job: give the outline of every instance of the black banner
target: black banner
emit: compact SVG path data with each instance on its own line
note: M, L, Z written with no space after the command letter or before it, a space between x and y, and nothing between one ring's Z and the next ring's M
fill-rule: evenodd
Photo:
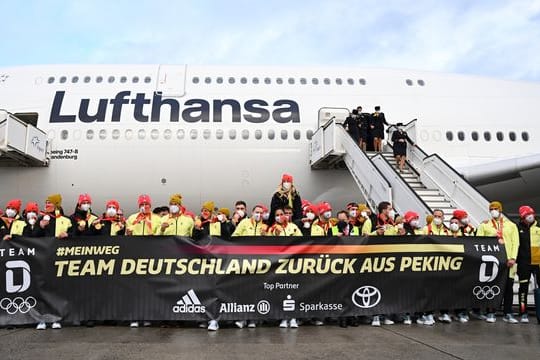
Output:
M454 238L433 236L330 237L315 238L289 237L244 237L226 241L219 238L208 238L198 243L183 237L83 237L75 239L35 238L16 237L0 243L0 325L60 321L109 320L236 320L277 319L408 313L446 309L498 307L502 301L505 280L508 274L505 249L495 238L479 237Z

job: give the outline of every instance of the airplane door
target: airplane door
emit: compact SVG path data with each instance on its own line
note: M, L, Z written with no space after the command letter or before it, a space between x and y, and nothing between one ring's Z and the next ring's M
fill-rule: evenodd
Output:
M164 97L181 97L185 95L186 67L186 65L160 65L158 72L157 92L161 92Z

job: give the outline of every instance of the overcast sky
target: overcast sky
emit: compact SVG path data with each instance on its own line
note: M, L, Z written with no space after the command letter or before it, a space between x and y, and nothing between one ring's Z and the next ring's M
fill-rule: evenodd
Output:
M133 63L283 65L305 65L356 66L402 68L471 74L511 79L540 81L540 0L500 1L496 0L454 1L403 0L374 1L334 0L277 0L117 1L113 0L81 1L28 1L0 0L3 27L0 36L0 66L36 64Z

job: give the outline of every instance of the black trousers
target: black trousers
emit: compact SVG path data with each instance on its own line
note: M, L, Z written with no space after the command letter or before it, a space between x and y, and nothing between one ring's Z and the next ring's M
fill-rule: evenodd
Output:
M524 315L527 311L527 303L528 291L530 278L534 273L536 283L536 287L538 287L538 277L540 273L540 265L533 265L525 263L518 263L518 270L517 272L519 280L519 313ZM539 304L535 304L538 306Z

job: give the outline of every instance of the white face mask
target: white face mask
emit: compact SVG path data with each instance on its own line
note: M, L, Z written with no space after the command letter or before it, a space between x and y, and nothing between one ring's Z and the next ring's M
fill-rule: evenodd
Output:
M36 222L37 221L36 218L30 218L28 221L28 222L30 225L34 225Z
M433 219L433 223L437 226L440 226L443 222L444 221L440 218L436 217Z
M270 215L268 212L264 212L266 213L263 213L262 218L264 220L268 220Z
M220 222L224 221L225 217L223 214L218 214L217 217L218 221Z
M303 225L304 228L310 228L311 224L310 222L304 222Z
M315 214L311 212L308 212L306 215L306 216L309 220L313 220L315 218Z
M28 212L26 215L26 216L28 220L37 218L37 214L34 212Z
M245 216L245 212L242 210L237 210L236 212L240 218L243 218Z
M144 213L143 214L146 212L146 207L145 206L141 206L139 209L140 213Z
M388 214L389 218L393 220L394 219L396 214L394 210L393 209L389 211Z
M349 216L355 218L357 215L357 210L352 210L349 212Z
M449 226L449 227L452 232L456 232L458 231L460 227L459 228L459 224L455 223L451 223Z
M460 220L462 224L466 226L467 225L469 224L469 218L465 217L467 218L464 218Z
M332 212L330 211L326 211L325 213L324 211L323 217L327 219L330 219L332 215Z
M368 218L368 216L367 212L363 211L362 210L361 215L363 218Z
M178 213L180 209L178 205L170 205L170 207L169 208L171 213L176 214Z
M525 217L525 221L530 224L534 223L535 219L535 216L532 214L530 214Z
M288 182L283 182L282 187L283 185L283 189L288 191L291 187L292 183Z
M415 229L419 228L419 220L414 220L410 221L410 224L412 228L417 228Z
M116 216L117 212L115 208L113 207L109 207L111 208L107 208L106 213L107 216L112 217Z
M253 213L252 216L253 219L258 222L259 221L261 220L261 214L259 213Z
M277 223L281 223L281 216L275 216L275 222Z
M81 210L84 211L88 211L90 208L90 204L86 203L85 204L81 204L80 207Z
M6 210L5 214L10 218L14 218L16 216L17 212L16 210L9 208L11 209L6 209Z
M490 216L491 215L493 219L495 219L499 218L500 214L501 213L497 210L491 210L490 212Z

